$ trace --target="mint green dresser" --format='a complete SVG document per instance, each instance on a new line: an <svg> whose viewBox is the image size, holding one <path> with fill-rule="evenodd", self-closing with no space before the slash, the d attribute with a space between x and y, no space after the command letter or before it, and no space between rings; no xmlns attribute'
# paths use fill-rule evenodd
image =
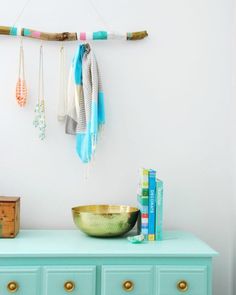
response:
<svg viewBox="0 0 236 295"><path fill-rule="evenodd" d="M76 230L22 230L15 239L0 239L0 295L8 295L12 294L21 295L129 295L212 295L212 259L217 253L206 244L189 233L179 232L165 232L163 242L148 242L141 244L130 244L125 238L103 239L91 238Z"/></svg>

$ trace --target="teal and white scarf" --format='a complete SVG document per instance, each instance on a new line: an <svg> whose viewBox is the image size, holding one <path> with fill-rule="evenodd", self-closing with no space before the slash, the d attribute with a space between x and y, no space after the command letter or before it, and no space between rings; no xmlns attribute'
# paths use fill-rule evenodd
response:
<svg viewBox="0 0 236 295"><path fill-rule="evenodd" d="M60 116L66 118L66 123L65 130L67 134L72 134L76 135L76 151L83 163L90 163L95 152L98 135L101 126L105 124L105 119L104 98L97 62L95 56L91 50L89 44L81 44L78 48L74 57L71 68L68 89L67 102L64 104L65 108L64 117L61 113Z"/></svg>

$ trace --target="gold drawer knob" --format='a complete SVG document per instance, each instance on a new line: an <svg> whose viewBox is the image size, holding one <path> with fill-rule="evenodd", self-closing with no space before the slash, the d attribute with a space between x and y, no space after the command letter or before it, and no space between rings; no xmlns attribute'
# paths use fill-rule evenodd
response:
<svg viewBox="0 0 236 295"><path fill-rule="evenodd" d="M13 281L12 281L8 283L7 287L8 291L14 293L12 292L16 292L19 288L19 286L17 282Z"/></svg>
<svg viewBox="0 0 236 295"><path fill-rule="evenodd" d="M72 292L74 290L75 286L74 282L70 281L67 281L66 283L65 281L64 288L67 292Z"/></svg>
<svg viewBox="0 0 236 295"><path fill-rule="evenodd" d="M134 283L132 281L128 280L123 282L123 286L122 286L125 291L129 292L133 290L134 288Z"/></svg>
<svg viewBox="0 0 236 295"><path fill-rule="evenodd" d="M188 283L184 280L182 280L178 282L177 285L177 289L181 292L186 292L188 289Z"/></svg>

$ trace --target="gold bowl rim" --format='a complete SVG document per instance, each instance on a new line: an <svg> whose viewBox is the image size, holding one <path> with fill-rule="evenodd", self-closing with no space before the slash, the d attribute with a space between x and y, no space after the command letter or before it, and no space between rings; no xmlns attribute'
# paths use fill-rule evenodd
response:
<svg viewBox="0 0 236 295"><path fill-rule="evenodd" d="M116 205L100 204L97 204L93 205L86 205L76 206L72 208L72 212L74 213L78 213L97 214L104 214L102 215L109 214L120 214L135 213L139 211L141 211L136 207L135 207L127 205ZM126 210L118 210L122 208ZM96 210L97 208L101 210Z"/></svg>

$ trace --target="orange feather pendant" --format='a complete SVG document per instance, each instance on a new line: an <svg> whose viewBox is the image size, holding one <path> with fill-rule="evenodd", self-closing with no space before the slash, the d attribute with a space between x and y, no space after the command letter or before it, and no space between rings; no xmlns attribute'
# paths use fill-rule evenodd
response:
<svg viewBox="0 0 236 295"><path fill-rule="evenodd" d="M19 61L19 69L18 80L16 86L16 100L18 104L20 107L24 107L26 104L28 91L27 90L25 79L24 60L24 52L22 42L21 40L20 52Z"/></svg>
<svg viewBox="0 0 236 295"><path fill-rule="evenodd" d="M25 80L24 80L20 78L19 78L16 85L16 97L17 103L18 103L20 107L24 107L26 104L27 93L27 89Z"/></svg>

